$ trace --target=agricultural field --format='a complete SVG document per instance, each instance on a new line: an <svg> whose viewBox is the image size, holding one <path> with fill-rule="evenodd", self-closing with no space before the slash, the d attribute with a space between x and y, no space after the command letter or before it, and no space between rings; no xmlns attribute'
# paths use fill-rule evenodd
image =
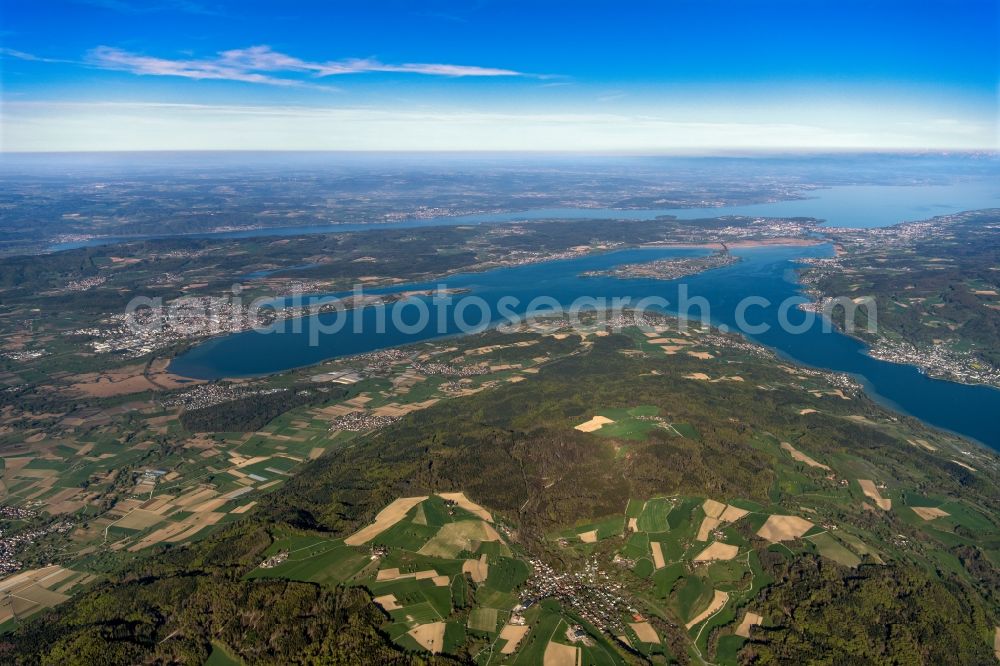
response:
<svg viewBox="0 0 1000 666"><path fill-rule="evenodd" d="M108 563L195 541L254 512L264 497L280 488L315 459L441 401L455 399L520 381L546 364L580 348L581 340L531 334L526 328L525 334L472 336L442 344L428 343L335 361L254 381L189 382L165 379L163 360L128 366L113 377L65 375L60 381L65 387L66 405L45 407L50 411L20 414L9 406L0 420L0 505L10 507L21 518L6 522L5 530L32 535L18 542L20 568L56 561L100 578ZM467 535L447 533L427 548L446 555ZM249 423L252 414L273 409L260 399L280 399L273 417L262 423ZM45 605L27 606L16 616L23 620ZM103 387L101 396L84 388L87 381Z"/></svg>
<svg viewBox="0 0 1000 666"><path fill-rule="evenodd" d="M505 536L509 529L495 522L491 513L459 492L411 498L399 498L382 509L373 521L345 539L326 539L289 532L277 536L261 566L247 575L249 579L274 578L318 583L329 586L348 585L364 587L387 616L382 630L402 647L410 650L455 654L467 645L483 648L487 663L495 651L499 655L510 640L501 636L505 626L520 626L517 591L531 572L525 560L516 556Z"/></svg>
<svg viewBox="0 0 1000 666"><path fill-rule="evenodd" d="M861 536L800 507L794 509L742 499L718 499L677 495L627 500L621 514L551 532L548 542L565 559L583 564L583 571L556 571L511 539L512 525L460 492L397 499L381 509L371 522L344 538L329 539L292 531L278 532L264 562L246 578L295 580L331 586L346 585L364 588L386 615L381 629L402 649L447 654L469 654L479 664L558 663L622 664L634 653L651 659L685 657L730 665L753 632L769 623L757 595L774 581L762 562L817 557L850 569L883 564L872 535ZM613 596L601 600L589 584L596 577L606 580ZM844 501L854 501L848 488Z"/></svg>
<svg viewBox="0 0 1000 666"><path fill-rule="evenodd" d="M765 626L769 620L761 612L758 596L773 580L762 565L762 560L818 557L848 569L885 564L886 549L877 535L819 518L816 510L800 506L793 509L738 499L726 502L704 497L672 496L628 500L622 514L551 534L549 538L581 561L602 561L603 574L618 581L637 611L616 619L605 617L605 634L610 634L620 643L650 658L671 655L667 646L682 647L690 658L722 664L736 664L736 655L756 627ZM941 508L923 515L917 510L904 518L912 523L947 519ZM965 506L966 524L986 528L986 521ZM843 503L853 502L853 492L844 489Z"/></svg>
<svg viewBox="0 0 1000 666"><path fill-rule="evenodd" d="M971 604L992 594L986 564L999 556L992 459L951 436L894 416L869 401L847 379L781 362L752 344L697 328L679 332L662 322L654 333L627 327L621 334L571 333L557 321L543 321L512 335L494 332L350 358L248 384L310 392L303 401L250 430L188 432L192 410L167 404L168 395L149 399L139 420L172 446L125 445L113 421L94 429L3 458L8 487L23 498L32 482L56 493L69 456L142 455L126 475L114 474L82 510L60 515L73 521L67 532L46 534L43 545L70 540L56 564L78 574L76 587L52 589L33 610L71 608L90 599L87 581L113 577L114 565L230 549L240 554L238 584L273 591L279 582L303 585L308 594L342 595L366 613L392 649L412 654L442 654L481 664L542 663L620 664L640 660L730 664L787 636L785 609L797 601L783 581L807 578L819 589L861 579L882 590L891 571L905 570L912 587L893 591L897 598L925 598L939 585L959 586ZM216 636L205 658L255 660ZM14 634L32 627L29 610L1 627ZM212 416L228 424L241 401ZM51 547L28 567L31 572L50 562ZM50 513L19 519L25 527Z"/></svg>

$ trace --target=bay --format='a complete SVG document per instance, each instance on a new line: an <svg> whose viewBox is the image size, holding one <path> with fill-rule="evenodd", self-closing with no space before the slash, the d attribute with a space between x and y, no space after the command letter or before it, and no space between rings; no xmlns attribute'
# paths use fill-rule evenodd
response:
<svg viewBox="0 0 1000 666"><path fill-rule="evenodd" d="M783 357L805 365L850 374L858 379L871 397L894 409L1000 450L1000 434L993 415L1000 412L1000 390L933 379L911 366L880 361L866 355L863 343L824 324L796 307L787 308L787 326L781 326L780 304L804 302L794 271L802 258L830 256L830 245L739 248L733 252L742 258L740 263L674 281L580 276L585 271L604 270L617 265L680 256L696 256L706 251L697 249L632 249L476 273L459 274L434 282L404 284L365 293L383 293L441 288L468 290L451 305L443 307L445 326L436 326L438 309L428 297L414 297L427 305L432 321L420 327L418 308L405 300L384 307L326 314L283 323L285 330L266 333L251 331L211 339L173 360L169 370L185 376L207 379L256 376L314 364L326 360L464 332L456 322L456 309L464 308L464 320L484 328L504 321L500 305L516 301L507 311L523 315L534 299L541 297L565 307L582 298L604 299L629 298L632 305L645 298L665 299L664 311L677 313L683 288L691 299L704 298L708 305L707 317L714 324L737 330L737 306L747 297L765 298L772 306L749 308L746 319L752 325L767 325L768 330L750 333L748 337L776 351ZM485 305L485 316L480 316L479 308L468 305L470 295ZM318 334L338 320L344 324L337 332ZM376 330L379 316L386 318L385 330ZM695 308L686 314L702 317Z"/></svg>

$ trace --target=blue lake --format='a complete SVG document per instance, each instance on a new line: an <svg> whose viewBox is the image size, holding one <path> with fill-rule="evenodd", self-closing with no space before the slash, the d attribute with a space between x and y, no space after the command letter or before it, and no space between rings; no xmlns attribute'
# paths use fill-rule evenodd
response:
<svg viewBox="0 0 1000 666"><path fill-rule="evenodd" d="M993 182L972 181L946 185L895 186L875 185L830 187L809 193L810 198L739 206L687 208L614 209L610 208L544 208L521 211L441 217L381 224L348 224L284 227L184 235L195 238L242 238L320 234L365 230L511 222L546 219L614 219L651 220L661 216L675 216L681 219L693 219L731 215L783 217L812 217L825 220L828 226L860 228L879 227L967 210L1000 207L1000 185ZM54 251L109 244L155 236L137 237L107 237L53 244L47 249Z"/></svg>
<svg viewBox="0 0 1000 666"><path fill-rule="evenodd" d="M462 295L479 297L488 311L484 318L477 307L466 308L464 321L485 326L503 322L508 312L523 314L531 301L542 295L565 307L582 297L606 298L629 297L633 306L644 297L666 298L668 312L677 312L681 284L687 289L689 298L702 297L710 304L710 321L737 331L737 305L747 296L764 297L772 306L750 308L746 318L750 324L768 324L769 330L748 336L789 359L815 367L850 373L863 383L868 394L889 407L1000 449L1000 429L996 428L995 414L1000 413L1000 390L931 379L911 366L877 361L864 354L864 346L855 339L824 327L818 318L795 334L779 326L779 305L789 297L803 303L795 277L796 260L806 257L829 256L831 249L825 246L745 248L733 252L743 258L743 262L676 281L579 276L581 272L670 256L702 255L703 250L667 249L632 249L572 259L453 276L435 282L400 285L367 293L431 289L439 285L468 291L454 300L463 303ZM418 327L418 308L403 301L378 309L371 307L338 315L333 313L283 323L286 331L267 333L250 331L209 340L174 360L169 369L184 376L209 379L267 374L318 363L324 360L460 333L453 306L443 308L445 327L436 327L438 311L428 297L416 297L429 305L431 325ZM792 306L786 314L790 325L801 326L809 315ZM344 322L338 332L319 334L323 327L331 327L334 321ZM380 313L388 321L384 332L375 332ZM701 316L696 308L688 313Z"/></svg>

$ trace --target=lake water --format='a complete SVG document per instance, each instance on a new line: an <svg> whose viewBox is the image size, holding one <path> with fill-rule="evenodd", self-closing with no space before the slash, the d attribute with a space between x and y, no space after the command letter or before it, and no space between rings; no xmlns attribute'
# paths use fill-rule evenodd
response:
<svg viewBox="0 0 1000 666"><path fill-rule="evenodd" d="M996 428L995 414L1000 413L1000 390L931 379L913 367L875 360L864 354L864 346L856 340L833 330L826 332L818 319L801 333L791 333L779 326L778 304L790 297L804 303L794 273L797 259L830 255L830 246L743 248L733 252L743 258L743 262L676 281L579 276L582 271L599 270L622 264L667 257L700 255L703 249L631 249L586 257L451 276L438 282L398 285L368 293L431 289L440 284L481 298L489 308L489 322L503 321L499 308L502 297L518 299L509 309L521 314L535 296L547 296L566 307L579 297L631 297L633 304L643 297L661 297L670 302L667 311L674 312L679 302L679 285L685 284L691 298L702 296L710 303L711 322L736 330L736 306L745 296L761 296L775 305L768 308L751 308L747 318L751 324L770 324L770 330L749 336L789 359L815 367L850 373L863 383L869 395L892 408L1000 449L1000 429ZM445 309L447 326L439 331L432 325L413 332L404 329L417 321L417 310L400 302L386 307L388 325L384 333L375 333L376 308L343 313L344 326L339 332L317 336L318 344L310 345L311 332L334 322L335 314L299 320L302 330L267 334L250 331L209 340L174 360L169 369L177 374L206 379L260 375L313 364L327 359L397 346L459 332L453 308ZM792 307L787 316L791 325L801 325L808 315ZM465 321L479 322L477 309L469 309ZM400 326L393 325L392 310L398 309ZM355 333L355 318L361 317L361 333Z"/></svg>
<svg viewBox="0 0 1000 666"><path fill-rule="evenodd" d="M318 234L379 229L408 228L447 225L467 225L547 219L615 219L650 220L660 216L675 216L681 219L693 219L731 215L778 217L813 217L825 220L828 226L860 228L879 227L967 210L1000 207L1000 185L993 182L974 181L938 186L840 186L816 190L806 199L737 206L690 208L623 209L600 208L545 208L522 211L441 217L381 224L345 224L272 228L184 235L195 238L243 238ZM53 244L48 249L54 251L109 244L146 237L109 237Z"/></svg>
<svg viewBox="0 0 1000 666"><path fill-rule="evenodd" d="M825 220L827 225L836 227L865 228L889 226L900 222L924 219L938 215L983 208L1000 207L1000 186L992 183L975 182L941 186L841 186L817 190L805 199L736 206L688 208L639 209L634 210L559 208L538 209L521 212L473 215L450 218L438 218L432 223L441 224L446 219L458 224L500 222L556 218L563 219L616 219L647 220L662 216L675 216L681 219L691 219L729 215L775 217L813 217Z"/></svg>

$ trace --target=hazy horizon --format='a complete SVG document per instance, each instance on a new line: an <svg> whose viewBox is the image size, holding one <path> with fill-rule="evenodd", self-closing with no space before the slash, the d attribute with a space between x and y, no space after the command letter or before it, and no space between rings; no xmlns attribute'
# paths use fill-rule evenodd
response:
<svg viewBox="0 0 1000 666"><path fill-rule="evenodd" d="M728 0L670 3L633 2L622 7L584 1L569 9L558 3L410 3L388 0L356 6L301 3L279 8L266 4L201 1L129 3L112 0L64 0L40 6L4 0L0 53L3 107L0 146L4 152L211 150L463 151L562 151L687 154L724 151L935 150L993 150L997 149L998 11L996 0L814 4L775 0L750 4Z"/></svg>

